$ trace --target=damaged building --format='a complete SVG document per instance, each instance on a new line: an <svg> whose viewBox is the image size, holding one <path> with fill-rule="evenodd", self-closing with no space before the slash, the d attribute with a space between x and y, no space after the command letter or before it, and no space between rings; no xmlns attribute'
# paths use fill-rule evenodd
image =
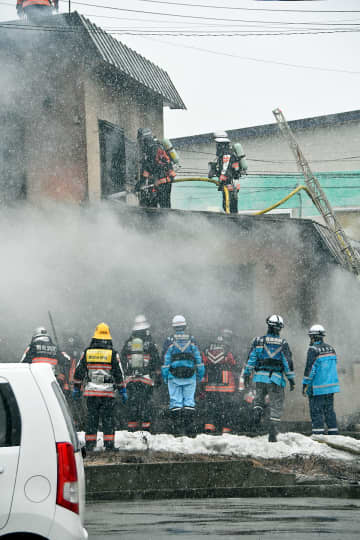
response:
<svg viewBox="0 0 360 540"><path fill-rule="evenodd" d="M134 183L137 175L136 139L138 127L150 127L159 138L163 135L163 106L183 110L185 106L167 73L162 69L112 37L77 12L50 17L42 26L34 27L18 22L3 23L0 32L0 52L1 72L0 113L1 194L4 201L23 199L35 201L40 197L76 202L93 201L121 192Z"/></svg>

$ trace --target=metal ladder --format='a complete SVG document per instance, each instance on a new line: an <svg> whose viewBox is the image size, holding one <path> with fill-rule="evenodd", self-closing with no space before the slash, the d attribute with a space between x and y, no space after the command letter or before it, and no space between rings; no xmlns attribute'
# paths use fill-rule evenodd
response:
<svg viewBox="0 0 360 540"><path fill-rule="evenodd" d="M311 170L308 162L303 154L297 141L284 116L283 112L278 108L272 111L276 119L282 133L288 142L293 153L299 170L305 176L305 181L311 195L314 204L323 218L329 229L333 234L338 253L345 266L357 275L360 275L360 254L354 249L342 227L335 215L330 203L321 187L319 180L314 175Z"/></svg>

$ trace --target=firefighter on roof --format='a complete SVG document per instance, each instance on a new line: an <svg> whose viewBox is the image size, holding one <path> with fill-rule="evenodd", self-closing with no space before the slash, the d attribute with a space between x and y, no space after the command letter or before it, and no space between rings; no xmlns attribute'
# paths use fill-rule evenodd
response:
<svg viewBox="0 0 360 540"><path fill-rule="evenodd" d="M68 387L68 381L66 375L66 359L53 342L47 331L44 327L39 327L34 330L31 342L25 351L20 362L33 364L38 363L46 363L51 365L55 375L62 389L66 391Z"/></svg>
<svg viewBox="0 0 360 540"><path fill-rule="evenodd" d="M119 355L113 348L111 335L108 325L101 322L96 328L89 347L83 353L77 365L74 377L73 399L78 400L81 394L81 386L84 380L85 386L84 395L87 399L87 422L85 439L86 443L86 449L90 451L95 449L97 440L97 433L100 419L101 419L104 438L104 446L106 450L114 450L114 442L115 428L114 415L115 391L119 392L125 404L127 398L123 370Z"/></svg>
<svg viewBox="0 0 360 540"><path fill-rule="evenodd" d="M138 130L138 140L140 153L141 157L140 162L140 179L135 188L139 195L140 206L152 207L171 208L171 184L176 175L174 168L174 164L177 158L171 145L162 143L155 138L149 128L143 128Z"/></svg>
<svg viewBox="0 0 360 540"><path fill-rule="evenodd" d="M54 10L58 11L58 0L17 0L17 4L16 6L17 12L20 18L24 18L30 22L35 23L39 21L44 17L51 16Z"/></svg>
<svg viewBox="0 0 360 540"><path fill-rule="evenodd" d="M144 430L148 431L151 429L152 411L152 401L153 389L159 378L161 373L161 363L156 344L153 341L150 331L150 325L144 315L138 315L135 319L131 335L124 345L121 354L121 358L126 374L126 385L128 397L127 409L128 423L128 431Z"/></svg>
<svg viewBox="0 0 360 540"><path fill-rule="evenodd" d="M240 186L237 181L241 175L246 173L247 167L245 156L240 143L232 144L226 132L215 132L213 135L216 146L216 161L209 163L209 169L208 178L217 177L219 181L219 185L218 190L223 192L223 208L226 212L226 198L224 186L227 187L229 194L229 207L230 213L238 213L238 194Z"/></svg>
<svg viewBox="0 0 360 540"><path fill-rule="evenodd" d="M254 422L259 423L262 416L265 404L265 397L269 395L270 415L269 442L276 442L277 427L281 419L283 410L285 397L284 388L286 385L284 374L289 382L291 392L295 386L295 378L291 350L286 340L280 337L280 332L284 325L282 317L275 314L265 319L268 327L266 335L254 339L249 354L248 360L244 372L244 379L245 387L249 387L250 383L250 377L253 373L253 381L256 385L256 396L254 402Z"/></svg>

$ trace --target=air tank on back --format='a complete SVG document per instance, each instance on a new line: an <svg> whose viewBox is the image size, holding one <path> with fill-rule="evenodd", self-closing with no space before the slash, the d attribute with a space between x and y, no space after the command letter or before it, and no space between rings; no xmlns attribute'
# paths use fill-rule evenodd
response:
<svg viewBox="0 0 360 540"><path fill-rule="evenodd" d="M163 138L161 142L165 148L174 164L178 164L179 162L179 158L177 153L172 144L170 140L166 138Z"/></svg>
<svg viewBox="0 0 360 540"><path fill-rule="evenodd" d="M233 148L239 159L239 164L242 171L246 172L248 168L248 166L247 162L245 158L245 154L242 145L238 142L233 144Z"/></svg>

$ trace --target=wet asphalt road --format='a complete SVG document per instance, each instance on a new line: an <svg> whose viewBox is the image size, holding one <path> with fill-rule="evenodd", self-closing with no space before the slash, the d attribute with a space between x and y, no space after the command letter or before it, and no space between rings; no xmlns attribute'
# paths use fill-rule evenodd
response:
<svg viewBox="0 0 360 540"><path fill-rule="evenodd" d="M134 540L158 540L171 538L175 536L185 539L203 539L212 540L221 538L234 539L269 540L320 540L343 540L360 538L360 500L336 499L265 498L255 499L217 499L117 502L93 504L88 504L86 514L86 526L89 533L89 540L111 539Z"/></svg>

